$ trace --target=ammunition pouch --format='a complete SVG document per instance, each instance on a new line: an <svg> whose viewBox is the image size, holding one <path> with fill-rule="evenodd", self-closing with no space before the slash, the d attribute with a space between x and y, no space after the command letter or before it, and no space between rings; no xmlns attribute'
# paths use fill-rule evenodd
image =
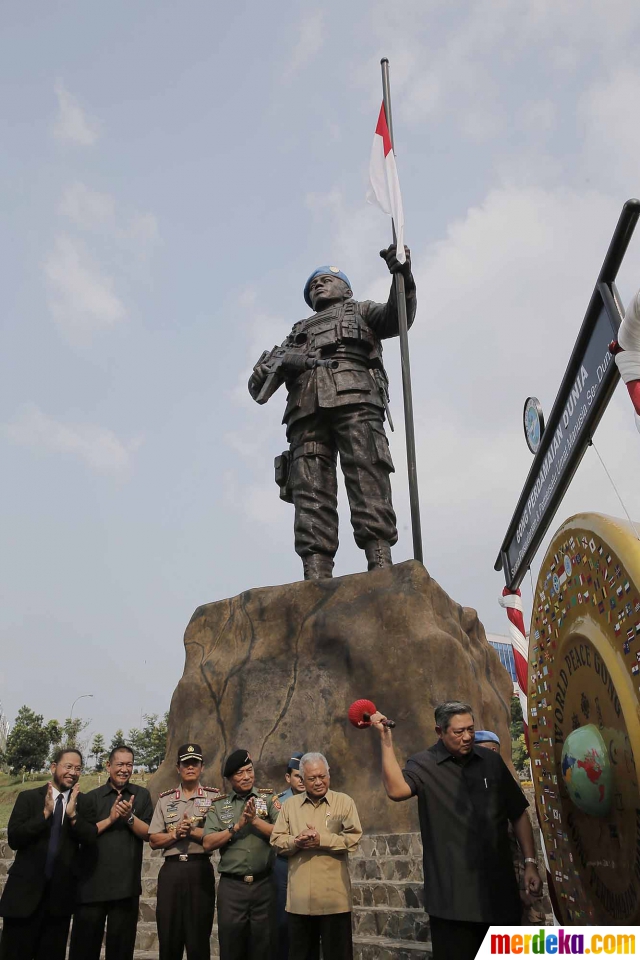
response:
<svg viewBox="0 0 640 960"><path fill-rule="evenodd" d="M290 455L294 461L303 456L309 457L322 456L337 462L337 449L327 444L315 441L308 441L295 446Z"/></svg>
<svg viewBox="0 0 640 960"><path fill-rule="evenodd" d="M290 451L285 451L274 459L275 478L276 485L280 488L280 499L289 503L293 503L292 490L291 492L290 481L292 458Z"/></svg>
<svg viewBox="0 0 640 960"><path fill-rule="evenodd" d="M337 459L337 449L331 445L314 441L308 441L297 445L277 456L274 461L275 475L275 481L280 489L280 497L284 502L293 503L292 482L292 468L295 461L302 457L314 457L321 456L331 460L335 463Z"/></svg>

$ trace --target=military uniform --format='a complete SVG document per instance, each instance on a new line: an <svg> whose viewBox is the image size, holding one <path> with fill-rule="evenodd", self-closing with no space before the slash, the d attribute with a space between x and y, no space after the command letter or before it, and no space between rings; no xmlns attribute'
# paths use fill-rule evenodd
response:
<svg viewBox="0 0 640 960"><path fill-rule="evenodd" d="M370 546L381 542L392 545L397 541L396 519L391 496L390 474L394 468L384 427L387 379L382 362L382 340L399 335L395 288L393 284L387 304L346 300L297 323L281 347L289 354L334 361L333 367L318 367L294 372L286 381L288 396L284 417L289 445L287 482L280 476L282 496L291 499L295 507L294 531L296 552L302 558L324 557L330 568L338 546L338 525L336 468L338 452L351 510L351 521L357 546L366 550L370 568L376 565ZM406 278L407 325L412 325L416 310L415 285L410 274ZM342 277L335 267L327 268Z"/></svg>
<svg viewBox="0 0 640 960"><path fill-rule="evenodd" d="M182 960L183 950L186 946L188 960L210 960L210 941L215 905L215 887L214 872L209 855L203 852L202 844L186 837L163 851L164 861L158 879L156 916L160 946L160 960ZM150 834L174 832L186 813L195 828L202 827L212 803L221 795L218 789L198 785L195 795L185 798L180 787L162 793L157 802L149 830Z"/></svg>
<svg viewBox="0 0 640 960"><path fill-rule="evenodd" d="M275 886L272 874L274 853L271 849L268 836L264 836L248 824L233 835L220 851L218 898L218 931L220 947L220 960L272 960L275 940ZM255 797L257 816L269 823L275 823L281 807L278 799L270 789L253 789L242 797L233 791L216 799L211 806L205 822L204 835L227 830L239 821L246 803L250 797Z"/></svg>
<svg viewBox="0 0 640 960"><path fill-rule="evenodd" d="M289 954L288 921L286 906L288 878L288 858L279 853L274 860L274 876L277 890L276 907L278 945L277 950L277 960L288 960ZM303 756L303 752L294 752L288 762L287 773L290 774L294 771L299 772L300 766L300 761ZM290 786L278 795L278 800L282 806L286 800L295 795L293 790Z"/></svg>

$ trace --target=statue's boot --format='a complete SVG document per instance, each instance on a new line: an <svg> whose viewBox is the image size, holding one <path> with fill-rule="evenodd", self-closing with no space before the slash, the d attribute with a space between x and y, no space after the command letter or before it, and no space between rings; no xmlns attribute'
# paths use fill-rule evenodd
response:
<svg viewBox="0 0 640 960"><path fill-rule="evenodd" d="M368 570L370 571L381 568L390 567L393 565L391 555L391 547L388 541L380 540L373 540L366 543L364 548L368 564Z"/></svg>
<svg viewBox="0 0 640 960"><path fill-rule="evenodd" d="M333 559L325 554L316 553L303 557L304 580L315 580L332 578L332 572L334 564Z"/></svg>

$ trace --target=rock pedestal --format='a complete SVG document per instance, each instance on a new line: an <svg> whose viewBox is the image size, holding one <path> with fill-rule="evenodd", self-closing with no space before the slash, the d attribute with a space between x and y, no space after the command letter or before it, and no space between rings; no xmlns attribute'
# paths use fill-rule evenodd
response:
<svg viewBox="0 0 640 960"><path fill-rule="evenodd" d="M283 790L286 762L294 750L320 751L329 758L332 788L349 793L356 801L365 833L402 833L417 829L416 802L394 804L387 799L381 786L378 736L375 731L355 729L346 718L351 701L365 697L398 723L395 733L396 752L401 760L435 742L433 708L444 699L459 699L473 704L477 726L498 732L508 760L511 681L489 643L475 611L456 604L415 560L387 569L333 579L251 589L231 599L206 604L195 611L185 633L186 668L171 700L167 758L150 782L154 796L176 783L175 759L178 746L192 740L202 745L206 759L205 783L222 787L223 760L234 748L246 748L255 762L258 786Z"/></svg>
<svg viewBox="0 0 640 960"><path fill-rule="evenodd" d="M477 726L497 731L509 754L511 681L488 641L475 611L454 602L418 562L412 560L387 569L328 580L301 582L249 590L231 599L206 604L195 611L185 632L185 670L171 701L167 758L150 783L154 796L176 783L175 755L179 746L193 739L203 747L206 761L205 782L221 788L224 759L236 747L246 748L255 761L258 785L282 790L286 762L294 750L318 750L330 760L332 786L354 797L366 833L400 833L417 829L416 803L391 804L381 787L378 736L373 730L358 730L346 720L350 702L365 696L396 721L395 748L401 760L435 742L433 708L444 699L466 700L473 705Z"/></svg>

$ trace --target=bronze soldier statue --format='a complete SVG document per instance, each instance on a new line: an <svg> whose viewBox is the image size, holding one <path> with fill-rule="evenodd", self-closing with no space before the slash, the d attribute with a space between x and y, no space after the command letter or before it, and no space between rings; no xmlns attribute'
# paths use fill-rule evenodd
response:
<svg viewBox="0 0 640 960"><path fill-rule="evenodd" d="M304 299L316 313L296 323L283 345L261 355L249 380L249 391L256 402L263 403L285 382L289 396L283 419L290 448L274 461L282 498L295 505L295 550L302 559L305 579L323 579L332 577L333 559L338 547L338 523L336 466L338 453L349 499L355 543L365 551L369 570L392 565L391 546L397 542L396 516L392 505L390 475L394 468L384 427L385 410L388 414L388 379L383 365L381 340L399 335L394 283L386 304L354 300L348 277L336 266L321 266L312 273L304 288ZM395 245L380 252L392 274L399 270L404 274L408 325L413 323L416 309L416 293L408 247L406 263L398 263Z"/></svg>

